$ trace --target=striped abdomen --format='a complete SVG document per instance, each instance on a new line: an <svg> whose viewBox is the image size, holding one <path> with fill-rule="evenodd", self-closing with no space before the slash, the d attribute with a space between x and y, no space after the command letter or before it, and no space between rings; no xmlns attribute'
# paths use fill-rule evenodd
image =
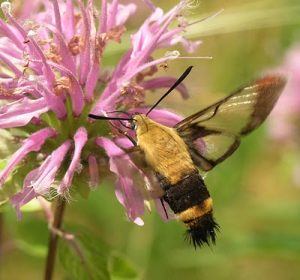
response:
<svg viewBox="0 0 300 280"><path fill-rule="evenodd" d="M167 179L160 176L158 176L161 185L165 192L163 199L167 202L176 215L188 228L188 236L193 243L195 247L200 246L204 243L209 244L210 241L215 243L216 231L219 227L213 217L212 200L202 178L198 172L194 172L187 175L175 184L169 184Z"/></svg>

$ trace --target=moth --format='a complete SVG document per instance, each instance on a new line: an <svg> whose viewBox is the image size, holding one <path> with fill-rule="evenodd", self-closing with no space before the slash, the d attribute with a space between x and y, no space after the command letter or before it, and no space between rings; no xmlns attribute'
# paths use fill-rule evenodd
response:
<svg viewBox="0 0 300 280"><path fill-rule="evenodd" d="M109 117L90 114L89 118L113 120L126 120L130 122L136 136L136 140L128 136L135 145L135 149L141 151L147 165L152 169L163 192L161 199L168 204L179 220L183 222L187 228L187 234L195 248L204 244L215 243L216 236L219 226L214 219L212 199L199 170L208 171L229 157L239 147L241 138L260 126L269 114L277 101L285 85L286 81L284 77L277 74L267 75L238 89L228 96L200 111L182 120L173 127L168 127L154 121L148 116L155 107L180 83L186 78L193 67L189 67L169 90L151 107L147 114L133 114L130 118Z"/></svg>

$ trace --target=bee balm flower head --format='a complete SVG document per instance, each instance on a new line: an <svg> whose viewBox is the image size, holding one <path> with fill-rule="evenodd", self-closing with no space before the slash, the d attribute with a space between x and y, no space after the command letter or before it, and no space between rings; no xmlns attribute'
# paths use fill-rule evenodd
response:
<svg viewBox="0 0 300 280"><path fill-rule="evenodd" d="M180 35L187 24L181 24L173 28L169 27L182 13L188 3L183 1L166 13L156 7L149 1L145 1L150 8L148 17L135 33L131 34L130 46L117 63L108 71L104 64L105 51L113 41L120 43L125 30L126 21L137 11L136 4L122 4L115 0L111 2L103 0L98 11L91 0L86 5L81 1L64 1L53 0L35 3L45 6L29 18L23 18L29 12L24 9L21 20L17 19L9 2L2 2L1 7L6 20L0 19L0 56L1 64L0 85L0 128L8 130L20 146L8 159L0 174L0 187L6 189L15 184L19 190L9 199L19 214L21 207L36 197L42 196L50 200L57 196L68 196L76 181L87 182L84 178L88 177L90 184L83 187L95 186L103 174L99 174L99 166L104 162L117 177L116 196L125 208L129 218L138 224L142 224L141 216L144 211L144 197L139 189L135 187L134 174L144 175L128 156L115 157L123 151L118 144L122 139L117 134L112 141L109 135L116 130L107 124L92 121L88 117L89 113L101 115L118 110L132 110L142 113L147 90L170 87L176 79L172 77L153 77L159 64L175 59L179 56L177 52L155 59L152 52L163 47L169 49L175 44L180 43L188 51L194 51L200 42L190 42ZM180 117L165 110L156 109L152 113L152 118L170 126L179 121ZM177 88L183 97L187 96L186 88L182 84Z"/></svg>

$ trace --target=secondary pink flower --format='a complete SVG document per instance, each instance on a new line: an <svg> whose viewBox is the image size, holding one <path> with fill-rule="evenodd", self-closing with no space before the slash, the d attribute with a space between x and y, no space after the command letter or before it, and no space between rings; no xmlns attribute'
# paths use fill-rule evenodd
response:
<svg viewBox="0 0 300 280"><path fill-rule="evenodd" d="M288 77L288 82L280 99L276 105L272 113L272 116L269 120L269 133L271 138L280 144L280 148L284 148L285 152L292 152L292 154L296 156L294 166L293 174L291 174L296 185L300 186L300 177L299 173L300 163L299 157L300 149L300 45L295 45L287 54L285 60L280 70L285 72Z"/></svg>
<svg viewBox="0 0 300 280"><path fill-rule="evenodd" d="M179 43L189 52L194 51L200 42L190 42L181 35L187 25L181 23L174 28L170 27L186 7L187 2L183 1L166 13L161 9L156 7L149 1L145 1L149 8L149 16L135 33L131 34L131 46L110 72L102 61L106 49L112 41L120 43L123 34L126 30L125 23L137 10L136 4L122 4L117 0L112 1L102 0L99 13L90 0L85 7L83 1L65 1L53 0L51 1L36 1L25 7L20 13L20 19L13 16L11 5L8 1L0 4L6 20L0 20L0 56L1 64L5 69L0 76L0 128L8 129L19 142L19 149L8 159L7 164L0 174L0 187L12 182L11 172L18 170L13 177L13 181L23 182L18 192L9 199L20 215L20 207L39 196L45 197L50 201L58 195L68 196L69 190L76 178L86 176L86 187L95 187L104 175L98 167L104 162L117 177L116 190L116 197L125 208L130 219L139 225L144 224L140 217L144 212L145 197L136 184L134 179L136 174L147 181L146 175L125 155L120 157L115 155L124 152L120 147L128 147L132 145L123 139L110 124L91 121L88 117L89 113L104 115L116 110L125 110L129 112L145 112L145 94L150 90L170 87L176 79L172 77L153 77L159 70L158 65L175 59L180 55L178 51L174 51L163 57L155 58L153 52L161 47L170 51L173 45ZM151 112L153 119L167 125L173 125L182 119L179 115L160 109L156 109ZM185 99L188 95L185 85L179 85L178 90ZM23 131L20 137L13 128ZM114 140L108 139L110 133L114 133ZM116 121L118 128L124 128Z"/></svg>
<svg viewBox="0 0 300 280"><path fill-rule="evenodd" d="M299 147L300 133L299 135L300 123L300 56L300 46L295 46L287 53L286 58L281 68L281 70L287 73L288 78L288 82L280 99L272 112L273 116L269 121L270 129L271 136L276 139L288 143L296 143Z"/></svg>

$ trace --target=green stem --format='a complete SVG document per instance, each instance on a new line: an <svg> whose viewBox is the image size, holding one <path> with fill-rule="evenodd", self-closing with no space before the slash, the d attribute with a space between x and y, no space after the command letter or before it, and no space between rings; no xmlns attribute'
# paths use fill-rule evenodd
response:
<svg viewBox="0 0 300 280"><path fill-rule="evenodd" d="M48 252L45 271L44 279L47 280L52 280L53 273L54 271L56 252L57 248L57 244L59 236L57 235L55 231L51 230L50 233L49 241L48 246ZM52 228L59 230L61 228L66 202L62 199L58 199L57 203L54 216L54 220L52 226Z"/></svg>

